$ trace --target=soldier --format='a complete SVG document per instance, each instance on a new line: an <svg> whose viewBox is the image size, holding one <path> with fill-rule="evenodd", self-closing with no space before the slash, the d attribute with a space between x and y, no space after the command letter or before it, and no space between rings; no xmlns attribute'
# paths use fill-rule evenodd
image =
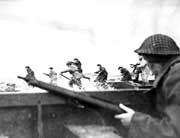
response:
<svg viewBox="0 0 180 138"><path fill-rule="evenodd" d="M137 83L139 82L139 74L142 72L140 68L138 68L138 65L141 65L138 63L136 64L130 64L130 67L133 68L132 74L133 78L133 81Z"/></svg>
<svg viewBox="0 0 180 138"><path fill-rule="evenodd" d="M75 58L74 58L72 63L77 66L79 72L82 73L83 71L81 65L82 65L79 59Z"/></svg>
<svg viewBox="0 0 180 138"><path fill-rule="evenodd" d="M72 64L73 62L73 66L74 64L77 68L78 71L80 71L78 72L82 74L82 78L87 79L90 81L90 78L86 76L83 74L82 65L79 59L75 58L74 57Z"/></svg>
<svg viewBox="0 0 180 138"><path fill-rule="evenodd" d="M132 80L130 72L125 68L120 66L121 67L118 67L119 72L120 70L121 77L121 81L131 81Z"/></svg>
<svg viewBox="0 0 180 138"><path fill-rule="evenodd" d="M47 73L43 73L46 75L50 78L50 84L57 85L57 74L53 69L53 67L48 68L50 69L50 71L47 75Z"/></svg>
<svg viewBox="0 0 180 138"><path fill-rule="evenodd" d="M27 72L26 78L29 80L30 79L35 79L35 75L33 70L28 66L25 67L25 68Z"/></svg>
<svg viewBox="0 0 180 138"><path fill-rule="evenodd" d="M72 85L76 85L80 88L78 89L82 89L81 77L82 78L83 77L81 73L79 73L79 71L77 67L78 66L73 65L73 62L69 61L66 63L66 64L68 68L68 69L61 72L60 74L62 74L67 73L67 72L71 74L72 76L69 80L69 86L72 87L74 86Z"/></svg>
<svg viewBox="0 0 180 138"><path fill-rule="evenodd" d="M147 65L146 60L144 60L144 59L140 54L139 57L139 65L136 67L139 68L140 71L141 69L140 73L143 85L144 84L145 84L149 83L148 76L149 78L150 72L149 67Z"/></svg>
<svg viewBox="0 0 180 138"><path fill-rule="evenodd" d="M155 76L155 80L153 84L153 88L150 92L153 94L154 106L154 116L145 113L137 112L130 108L120 103L120 107L127 112L114 117L120 119L121 123L125 126L129 128L129 137L132 138L180 138L180 50L173 39L166 35L159 34L155 34L145 39L139 49L135 50L135 52L142 56L147 62L147 64Z"/></svg>
<svg viewBox="0 0 180 138"><path fill-rule="evenodd" d="M97 78L96 76L95 82L105 83L107 81L108 73L105 68L105 66L104 68L101 64L97 64L97 65L99 68L99 70L94 73L97 74Z"/></svg>
<svg viewBox="0 0 180 138"><path fill-rule="evenodd" d="M149 82L148 77L149 77L151 73L148 66L147 65L146 61L144 60L142 56L139 56L139 63L135 64L136 65L130 64L131 69L132 67L133 69L133 74L134 78L133 81L138 83L139 81L140 83L139 76L141 76L142 83L144 84L148 84Z"/></svg>

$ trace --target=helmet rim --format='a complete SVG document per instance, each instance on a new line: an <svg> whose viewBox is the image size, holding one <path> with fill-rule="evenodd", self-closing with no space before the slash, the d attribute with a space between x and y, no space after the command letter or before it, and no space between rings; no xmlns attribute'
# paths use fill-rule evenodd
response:
<svg viewBox="0 0 180 138"><path fill-rule="evenodd" d="M159 34L155 34L155 35L150 36L144 40L140 47L134 51L139 54L143 54L160 55L180 55L180 51L179 48L176 43L173 39L166 35Z"/></svg>

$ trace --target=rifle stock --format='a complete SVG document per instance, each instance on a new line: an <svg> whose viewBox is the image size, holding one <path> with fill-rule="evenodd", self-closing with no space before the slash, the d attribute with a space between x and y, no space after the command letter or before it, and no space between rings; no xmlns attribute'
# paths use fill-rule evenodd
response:
<svg viewBox="0 0 180 138"><path fill-rule="evenodd" d="M81 102L92 105L106 109L107 109L114 112L119 113L123 113L124 111L117 105L113 104L109 102L104 101L93 97L89 95L86 95L82 93L80 93L70 90L57 86L52 85L42 81L39 81L35 79L28 79L24 77L18 76L18 78L23 80L27 82L27 83L31 85L48 91L49 93L58 95L59 96L65 96L70 98L75 99Z"/></svg>

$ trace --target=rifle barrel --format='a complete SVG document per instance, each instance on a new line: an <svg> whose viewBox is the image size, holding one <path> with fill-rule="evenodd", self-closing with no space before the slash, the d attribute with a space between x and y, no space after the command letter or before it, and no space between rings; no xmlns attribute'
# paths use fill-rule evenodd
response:
<svg viewBox="0 0 180 138"><path fill-rule="evenodd" d="M93 105L107 109L118 113L122 113L124 111L118 107L120 106L107 102L106 102L102 100L88 96L82 93L80 93L70 90L57 86L52 85L45 82L40 81L36 80L32 80L28 81L28 79L20 76L17 77L20 79L22 79L29 83L29 84L42 89L46 90L50 93L55 94L62 95L75 99L79 100L79 101Z"/></svg>

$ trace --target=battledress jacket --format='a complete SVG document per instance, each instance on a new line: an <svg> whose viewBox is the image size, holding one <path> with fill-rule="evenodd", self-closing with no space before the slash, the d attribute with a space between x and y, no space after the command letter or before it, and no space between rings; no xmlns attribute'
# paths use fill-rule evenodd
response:
<svg viewBox="0 0 180 138"><path fill-rule="evenodd" d="M129 130L129 138L180 138L180 57L170 60L165 66L161 72L156 78L153 85L153 90L154 90L156 94L155 99L155 108L153 108L157 111L158 115L159 116L154 116L138 112L137 112L133 115Z"/></svg>

